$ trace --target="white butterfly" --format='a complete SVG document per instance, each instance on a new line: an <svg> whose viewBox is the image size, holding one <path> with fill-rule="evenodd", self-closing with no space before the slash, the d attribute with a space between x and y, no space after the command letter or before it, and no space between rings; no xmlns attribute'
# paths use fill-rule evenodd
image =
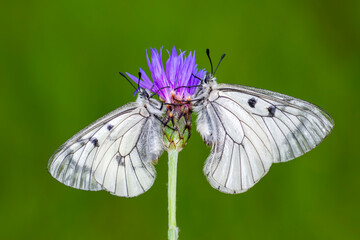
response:
<svg viewBox="0 0 360 240"><path fill-rule="evenodd" d="M332 130L334 123L330 116L322 109L308 102L278 93L246 86L227 84L217 84L213 74L207 73L195 98L202 99L196 105L194 111L198 113L197 124L197 129L200 133L205 143L212 146L212 151L205 164L204 171L210 184L215 188L223 192L232 194L245 192L261 179L268 171L272 163L285 162L304 154L318 145Z"/></svg>
<svg viewBox="0 0 360 240"><path fill-rule="evenodd" d="M162 125L159 119L162 118L163 113L160 102L151 98L145 89L141 89L136 102L127 104L117 109L96 121L85 128L67 141L52 155L48 163L48 170L53 177L68 186L80 189L93 191L104 190L118 196L133 197L143 193L151 187L155 179L156 172L152 162L158 159L163 151L162 134Z"/></svg>

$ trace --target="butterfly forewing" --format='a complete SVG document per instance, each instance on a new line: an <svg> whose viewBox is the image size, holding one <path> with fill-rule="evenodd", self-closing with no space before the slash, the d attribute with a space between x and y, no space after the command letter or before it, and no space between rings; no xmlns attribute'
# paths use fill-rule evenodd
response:
<svg viewBox="0 0 360 240"><path fill-rule="evenodd" d="M330 116L322 109L308 102L285 95L265 90L245 86L214 83L211 87L209 93L204 95L204 99L195 110L199 115L197 121L197 128L206 143L212 145L212 151L205 164L204 171L211 185L221 191L228 193L238 193L246 191L265 175L273 162L282 162L290 160L303 154L315 147L329 134L334 124Z"/></svg>
<svg viewBox="0 0 360 240"><path fill-rule="evenodd" d="M159 110L149 107L145 107L149 102L139 97L137 103L130 103L112 112L91 124L70 139L57 150L50 159L48 165L48 169L51 175L59 181L69 186L76 188L95 191L103 189L119 196L131 197L136 196L144 192L150 188L154 181L156 173L152 163L155 160L159 157L163 150L162 142L158 141L154 142L153 139L161 140L161 122L156 119L155 115L162 115ZM154 148L150 148L143 145L148 141L152 142Z"/></svg>
<svg viewBox="0 0 360 240"><path fill-rule="evenodd" d="M307 152L315 147L329 134L333 127L334 123L330 116L322 109L308 102L282 94L252 87L226 84L217 84L217 90L222 96L230 98L237 102L252 113L266 132L270 139L275 162L281 162L288 161L301 155Z"/></svg>

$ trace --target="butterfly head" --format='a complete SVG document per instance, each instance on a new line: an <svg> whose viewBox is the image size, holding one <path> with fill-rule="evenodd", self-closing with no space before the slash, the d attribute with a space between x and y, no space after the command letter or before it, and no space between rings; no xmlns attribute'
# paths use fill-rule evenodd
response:
<svg viewBox="0 0 360 240"><path fill-rule="evenodd" d="M210 85L214 83L216 83L216 77L212 74L214 73L207 72L202 81L202 84L205 85Z"/></svg>
<svg viewBox="0 0 360 240"><path fill-rule="evenodd" d="M140 98L145 99L149 99L150 97L150 92L146 89L141 87L140 86L137 90Z"/></svg>

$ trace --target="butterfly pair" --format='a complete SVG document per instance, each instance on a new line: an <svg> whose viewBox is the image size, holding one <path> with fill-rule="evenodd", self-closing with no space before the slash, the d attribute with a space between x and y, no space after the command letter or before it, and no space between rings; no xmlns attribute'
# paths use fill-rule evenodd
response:
<svg viewBox="0 0 360 240"><path fill-rule="evenodd" d="M305 153L317 146L332 130L334 123L330 116L322 109L308 102L278 93L246 86L227 84L217 84L216 79L212 73L207 73L197 89L192 103L197 114L197 129L200 133L205 143L212 146L211 154L205 162L204 172L208 180L213 187L225 193L240 193L249 189L267 173L272 163L288 161ZM136 102L129 103L115 110L91 124L64 143L51 157L48 163L48 170L53 177L68 186L80 189L94 191L105 190L117 196L132 197L142 194L151 187L155 179L156 173L152 162L158 159L164 150L163 141L163 123L159 120L163 118L164 110L163 104L151 97L146 89L140 89Z"/></svg>

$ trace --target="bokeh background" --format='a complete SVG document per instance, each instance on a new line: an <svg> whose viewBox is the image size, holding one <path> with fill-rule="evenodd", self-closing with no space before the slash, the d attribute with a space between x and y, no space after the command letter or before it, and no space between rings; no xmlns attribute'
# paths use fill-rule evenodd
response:
<svg viewBox="0 0 360 240"><path fill-rule="evenodd" d="M87 192L66 187L52 178L46 171L47 161L53 152L70 137L91 122L114 109L134 99L132 87L117 73L121 71L136 74L139 67L147 69L145 51L151 47L170 49L173 45L183 50L196 51L198 67L210 69L204 49L210 48L215 63L223 52L227 54L217 73L218 82L242 84L276 91L307 100L326 109L335 120L335 128L328 138L314 150L295 160L273 166L268 174L248 192L238 195L226 195L211 188L202 172L203 164L210 151L203 143L198 133L194 131L189 143L179 156L177 210L177 218L181 239L360 239L359 203L360 159L358 154L360 109L359 103L360 77L360 1L303 1L187 1L41 1L8 1L1 3L0 68L1 149L0 233L2 239L167 239L167 155L163 154L156 167L158 175L154 186L143 195L130 199L116 197L106 192Z"/></svg>

